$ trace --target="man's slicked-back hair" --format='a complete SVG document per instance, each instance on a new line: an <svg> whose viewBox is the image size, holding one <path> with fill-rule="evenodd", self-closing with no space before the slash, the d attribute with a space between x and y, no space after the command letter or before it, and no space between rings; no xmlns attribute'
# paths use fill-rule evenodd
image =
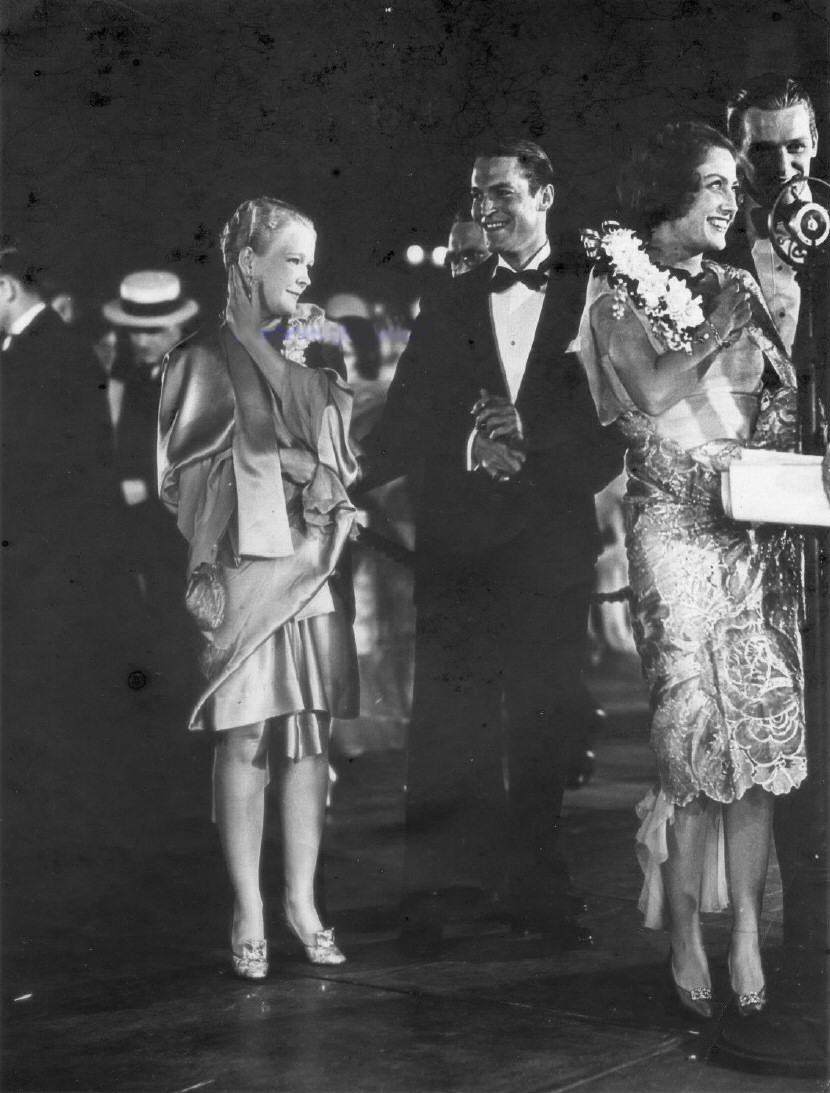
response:
<svg viewBox="0 0 830 1093"><path fill-rule="evenodd" d="M0 275L7 274L19 281L26 289L36 292L40 292L40 279L43 273L42 267L38 267L32 260L30 254L21 246L11 243L0 245Z"/></svg>
<svg viewBox="0 0 830 1093"><path fill-rule="evenodd" d="M477 223L471 212L468 203L467 207L462 207L458 208L453 217L452 224Z"/></svg>
<svg viewBox="0 0 830 1093"><path fill-rule="evenodd" d="M745 85L732 96L727 104L727 131L730 138L739 148L743 141L743 120L747 111L754 108L769 111L786 109L801 105L807 109L811 133L814 142L817 138L817 131L814 106L809 96L800 84L795 80L774 72L767 72L749 79Z"/></svg>
<svg viewBox="0 0 830 1093"><path fill-rule="evenodd" d="M554 184L554 174L550 159L540 146L528 140L516 140L504 141L496 139L482 142L476 148L475 158L517 158L521 170L527 179L531 194L535 194L541 187Z"/></svg>

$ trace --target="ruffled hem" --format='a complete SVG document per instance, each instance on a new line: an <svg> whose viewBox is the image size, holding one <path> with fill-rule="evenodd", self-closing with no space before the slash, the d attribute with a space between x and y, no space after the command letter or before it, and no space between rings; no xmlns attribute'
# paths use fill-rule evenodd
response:
<svg viewBox="0 0 830 1093"><path fill-rule="evenodd" d="M667 905L661 867L668 860L667 829L675 821L675 804L664 791L653 787L636 807L636 813L641 824L636 836L636 854L645 878L638 903L646 929L665 930L668 926ZM722 811L720 803L708 800L700 814L700 821L705 827L699 908L704 913L722 912L729 907Z"/></svg>
<svg viewBox="0 0 830 1093"><path fill-rule="evenodd" d="M279 724L274 726L270 731L280 733L283 738L281 753L288 759L298 762L307 757L320 755L327 751L330 732L330 715L305 710L281 719ZM277 746L273 741L271 746Z"/></svg>
<svg viewBox="0 0 830 1093"><path fill-rule="evenodd" d="M299 712L280 716L269 719L264 729L266 740L264 772L264 779L266 786L271 780L271 754L274 749L280 749L282 756L296 763L308 757L323 755L328 750L331 719L328 713L304 710ZM213 823L217 823L215 791L215 780L213 783L211 817ZM275 736L282 736L281 746L279 740L275 740Z"/></svg>
<svg viewBox="0 0 830 1093"><path fill-rule="evenodd" d="M318 718L330 717L347 718L357 716L360 707L355 646L350 624L340 598L331 595L332 611L305 619L294 619L278 630L247 657L236 671L210 697L206 718L212 729L220 732L279 718L289 723L288 738L294 742L286 749L289 757L300 758L305 754L319 754L322 749L314 743L320 733L312 726Z"/></svg>

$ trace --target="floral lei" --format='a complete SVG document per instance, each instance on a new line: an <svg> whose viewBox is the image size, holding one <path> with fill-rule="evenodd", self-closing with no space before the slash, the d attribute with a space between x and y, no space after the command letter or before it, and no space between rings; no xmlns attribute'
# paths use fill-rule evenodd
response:
<svg viewBox="0 0 830 1093"><path fill-rule="evenodd" d="M705 321L700 298L693 295L685 283L654 264L645 251L642 240L631 230L622 228L616 221L602 222L601 232L588 229L582 230L582 241L589 258L593 261L596 272L607 276L616 298L613 313L616 319L622 319L626 299L647 315L654 334L671 350L682 350L691 354L693 340L692 331Z"/></svg>

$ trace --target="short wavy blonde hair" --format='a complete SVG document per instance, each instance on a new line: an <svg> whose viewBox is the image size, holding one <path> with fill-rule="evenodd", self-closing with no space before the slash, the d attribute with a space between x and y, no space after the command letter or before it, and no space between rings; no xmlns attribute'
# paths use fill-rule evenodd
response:
<svg viewBox="0 0 830 1093"><path fill-rule="evenodd" d="M311 219L295 206L281 200L269 197L261 197L244 202L239 206L225 226L220 237L220 243L225 269L229 270L237 263L240 251L249 245L256 254L263 254L267 249L274 235L288 223L299 222L314 230L314 225Z"/></svg>

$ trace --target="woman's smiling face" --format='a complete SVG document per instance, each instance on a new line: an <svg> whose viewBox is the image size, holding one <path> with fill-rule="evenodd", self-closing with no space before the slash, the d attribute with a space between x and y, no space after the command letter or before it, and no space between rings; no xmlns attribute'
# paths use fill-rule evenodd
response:
<svg viewBox="0 0 830 1093"><path fill-rule="evenodd" d="M726 234L737 212L739 190L734 156L727 149L719 147L711 147L697 169L701 188L695 193L691 207L683 216L664 225L665 234L672 237L672 241L679 251L691 256L714 250L723 250L726 244Z"/></svg>
<svg viewBox="0 0 830 1093"><path fill-rule="evenodd" d="M290 316L295 312L300 297L311 284L310 272L313 265L316 245L316 232L306 223L296 219L277 230L264 254L257 254L250 248L244 248L240 255L240 264L247 283L252 279L258 283L263 321Z"/></svg>

